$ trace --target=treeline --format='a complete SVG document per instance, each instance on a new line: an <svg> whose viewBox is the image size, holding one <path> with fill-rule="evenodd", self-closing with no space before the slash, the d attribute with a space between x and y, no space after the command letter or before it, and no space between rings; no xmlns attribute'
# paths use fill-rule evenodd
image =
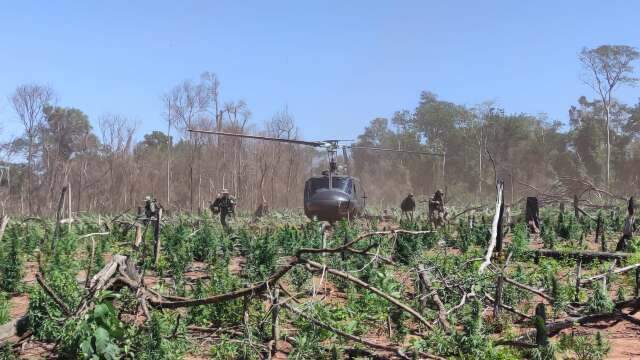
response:
<svg viewBox="0 0 640 360"><path fill-rule="evenodd" d="M55 90L35 84L19 86L10 97L15 117L23 127L22 135L1 145L3 163L0 167L0 203L2 211L27 215L54 214L62 187L69 187L73 212L117 212L136 208L146 195L155 196L166 208L176 211L197 211L204 208L224 186L239 198L242 209L251 210L263 201L275 208L301 207L304 180L326 166L324 154L301 146L190 133L188 127L242 133L254 133L288 139L298 138L298 129L293 117L285 108L256 130L248 105L242 101L221 102L219 81L213 73L204 73L197 82L185 81L163 95L164 129L144 135L139 142L135 124L123 116L107 115L100 118L95 129L81 110L56 105ZM423 92L415 109L398 111L390 119L378 118L371 121L358 138L357 145L438 152L443 157L354 150L351 172L362 179L369 206L394 206L410 191L419 196L432 194L438 187L445 190L450 201L479 203L493 196L495 176L505 181L505 197L508 203L532 192L543 192L562 184L571 191L572 184L590 184L624 196L635 193L640 181L640 104L625 104L615 100L614 91L621 86L636 84L632 62L640 56L635 49L625 46L603 46L593 49L584 49L578 58L585 71L584 80L593 86L593 94L578 97L576 104L567 104L568 122L551 121L543 116L505 113L497 104L486 103L471 107L442 100L432 93Z"/></svg>

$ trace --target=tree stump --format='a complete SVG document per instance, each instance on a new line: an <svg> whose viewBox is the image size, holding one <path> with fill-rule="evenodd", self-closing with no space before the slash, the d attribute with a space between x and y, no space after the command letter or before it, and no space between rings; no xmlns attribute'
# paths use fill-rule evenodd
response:
<svg viewBox="0 0 640 360"><path fill-rule="evenodd" d="M526 219L530 232L535 234L539 233L540 229L539 216L539 210L538 199L535 197L527 197L526 204L526 209L525 213L526 215Z"/></svg>

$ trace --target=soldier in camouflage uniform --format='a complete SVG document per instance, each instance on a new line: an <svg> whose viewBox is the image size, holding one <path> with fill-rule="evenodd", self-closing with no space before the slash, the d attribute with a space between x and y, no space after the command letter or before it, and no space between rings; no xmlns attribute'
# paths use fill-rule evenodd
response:
<svg viewBox="0 0 640 360"><path fill-rule="evenodd" d="M429 216L430 220L435 227L443 226L447 218L448 214L445 208L444 203L444 194L442 190L438 189L435 193L432 199L429 200Z"/></svg>
<svg viewBox="0 0 640 360"><path fill-rule="evenodd" d="M228 229L228 225L226 221L227 216L235 216L235 207L236 203L234 197L230 195L227 189L223 189L214 202L210 205L210 209L214 215L220 214L220 221L222 225L225 229Z"/></svg>
<svg viewBox="0 0 640 360"><path fill-rule="evenodd" d="M145 199L145 217L144 224L146 225L151 219L156 217L157 215L158 209L159 207L155 198L152 199L150 196L146 196Z"/></svg>

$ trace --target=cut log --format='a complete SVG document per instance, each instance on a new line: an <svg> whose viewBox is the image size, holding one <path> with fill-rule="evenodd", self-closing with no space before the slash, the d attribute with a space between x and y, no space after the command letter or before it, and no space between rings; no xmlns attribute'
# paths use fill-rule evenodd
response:
<svg viewBox="0 0 640 360"><path fill-rule="evenodd" d="M529 250L528 252L536 256L549 257L557 259L570 258L576 259L581 258L585 261L591 261L597 259L601 260L624 259L628 258L631 254L628 253L616 252L583 251L552 250L548 249L536 249L534 250Z"/></svg>

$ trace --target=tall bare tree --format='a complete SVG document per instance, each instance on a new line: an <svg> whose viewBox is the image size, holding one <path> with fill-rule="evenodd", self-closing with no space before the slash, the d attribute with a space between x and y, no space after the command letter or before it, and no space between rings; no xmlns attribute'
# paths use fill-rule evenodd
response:
<svg viewBox="0 0 640 360"><path fill-rule="evenodd" d="M192 127L196 121L202 120L206 116L211 100L210 91L206 83L203 81L198 84L194 84L190 81L186 80L182 84L177 86L169 93L164 96L165 105L168 109L168 117L175 125L180 130L186 133L188 129ZM193 172L196 159L196 149L193 134L189 132L188 135L192 148L189 164L190 202L190 207L193 212L194 196L194 176Z"/></svg>
<svg viewBox="0 0 640 360"><path fill-rule="evenodd" d="M587 73L584 79L585 83L591 87L597 94L602 102L606 130L607 144L606 149L607 153L606 166L606 184L609 189L610 183L610 166L611 150L610 127L610 115L613 92L618 85L634 85L638 82L638 78L632 76L633 72L633 67L631 63L640 57L640 53L633 47L622 45L604 45L591 49L584 48L579 55L580 60Z"/></svg>
<svg viewBox="0 0 640 360"><path fill-rule="evenodd" d="M33 187L33 163L36 140L38 136L38 132L44 119L44 106L53 101L54 97L54 93L52 89L46 86L34 84L19 85L11 97L11 102L16 113L24 128L24 135L26 139L27 165L28 165L27 174L27 197L29 212L31 215L33 211L32 197Z"/></svg>

